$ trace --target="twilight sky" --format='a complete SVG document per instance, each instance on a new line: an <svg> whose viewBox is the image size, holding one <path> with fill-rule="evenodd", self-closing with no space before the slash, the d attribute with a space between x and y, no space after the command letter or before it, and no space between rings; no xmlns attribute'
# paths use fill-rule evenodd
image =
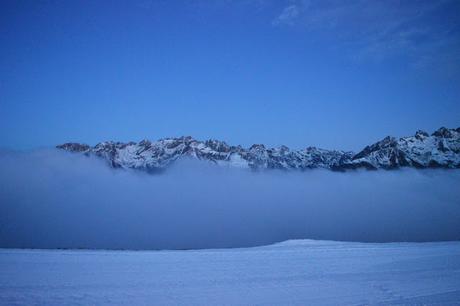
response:
<svg viewBox="0 0 460 306"><path fill-rule="evenodd" d="M215 138L246 146L256 142L272 146L284 144L296 149L312 145L327 148L357 150L389 134L397 136L412 135L418 128L431 132L441 126L460 127L460 0L430 1L311 0L307 1L258 0L160 1L137 0L123 1L79 1L1 0L0 5L0 147L18 149L53 146L62 142L75 141L93 144L105 140L134 141L192 134L197 139Z"/></svg>

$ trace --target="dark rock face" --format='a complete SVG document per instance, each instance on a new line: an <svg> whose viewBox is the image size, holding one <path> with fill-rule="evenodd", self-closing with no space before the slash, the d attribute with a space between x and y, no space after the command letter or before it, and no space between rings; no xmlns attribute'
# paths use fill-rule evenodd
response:
<svg viewBox="0 0 460 306"><path fill-rule="evenodd" d="M187 157L211 162L224 166L247 168L256 170L265 169L302 170L317 168L323 168L338 171L361 168L370 170L383 169L396 169L402 167L427 168L460 168L460 128L456 129L440 128L431 135L423 131L417 131L415 135L398 139L388 136L380 141L366 147L358 153L321 149L314 147L293 151L285 146L274 148L267 148L262 144L256 144L247 149L237 146L231 146L224 142L216 140L198 141L189 136L176 138L161 139L155 142L144 140L137 143L105 142L100 143L93 147L84 144L72 143L65 143L56 147L70 152L80 153L99 156L107 161L112 168L128 168L144 170L152 173L156 173L163 170L180 158Z"/></svg>
<svg viewBox="0 0 460 306"><path fill-rule="evenodd" d="M363 158L375 152L378 152L375 154L381 155L385 154L394 155L394 149L396 148L397 144L396 139L392 137L388 136L382 140L372 145L368 146L367 146L360 152L353 157L352 160L356 160L362 158Z"/></svg>
<svg viewBox="0 0 460 306"><path fill-rule="evenodd" d="M75 152L84 152L89 150L90 148L90 146L85 144L75 143L64 143L64 144L56 146L56 148L61 149L68 151Z"/></svg>
<svg viewBox="0 0 460 306"><path fill-rule="evenodd" d="M419 139L424 139L422 138L427 137L430 135L426 132L421 130L418 130L415 135L416 138Z"/></svg>
<svg viewBox="0 0 460 306"><path fill-rule="evenodd" d="M434 136L446 138L450 138L453 137L453 133L451 133L457 130L450 130L444 127L442 127L436 131L432 134Z"/></svg>

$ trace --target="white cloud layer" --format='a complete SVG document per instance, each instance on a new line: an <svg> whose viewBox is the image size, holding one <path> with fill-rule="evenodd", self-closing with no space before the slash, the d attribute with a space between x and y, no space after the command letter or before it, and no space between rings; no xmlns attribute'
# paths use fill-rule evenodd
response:
<svg viewBox="0 0 460 306"><path fill-rule="evenodd" d="M299 238L363 241L431 241L460 239L460 171L418 171L414 170L336 173L327 171L285 172L264 172L258 173L220 168L201 163L183 162L161 175L148 175L144 173L109 169L101 160L49 150L30 153L0 153L0 247L146 249L174 249L252 246Z"/></svg>

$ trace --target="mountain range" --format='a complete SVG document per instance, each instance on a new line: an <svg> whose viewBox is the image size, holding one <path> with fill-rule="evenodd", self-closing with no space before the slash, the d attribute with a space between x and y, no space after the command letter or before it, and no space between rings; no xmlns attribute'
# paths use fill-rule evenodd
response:
<svg viewBox="0 0 460 306"><path fill-rule="evenodd" d="M285 146L273 148L267 148L262 144L255 144L248 148L240 146L232 146L223 141L213 140L200 141L188 136L184 137L160 139L154 142L143 140L139 142L120 142L106 141L93 146L77 143L65 143L57 146L58 149L80 154L97 156L107 161L110 166L115 168L138 169L154 173L165 169L176 161L185 157L206 161L224 166L246 168L257 170L266 169L303 170L315 168L323 168L338 171L363 168L368 170L387 169L397 169L402 167L425 168L444 168L449 169L460 168L460 128L452 129L442 127L430 135L426 132L419 130L412 136L397 138L388 136L356 153L348 151L332 150L309 147L299 150L291 150Z"/></svg>

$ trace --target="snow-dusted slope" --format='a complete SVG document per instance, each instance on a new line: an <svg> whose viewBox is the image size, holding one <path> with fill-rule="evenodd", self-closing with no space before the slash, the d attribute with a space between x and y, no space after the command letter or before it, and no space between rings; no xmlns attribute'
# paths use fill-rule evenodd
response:
<svg viewBox="0 0 460 306"><path fill-rule="evenodd" d="M264 247L189 251L117 251L65 250L0 250L0 305L230 305L458 305L460 298L460 242L420 243L392 243L376 244L298 240Z"/></svg>
<svg viewBox="0 0 460 306"><path fill-rule="evenodd" d="M137 143L133 142L126 143L114 142L102 142L93 147L75 143L67 143L56 147L64 150L102 157L108 161L112 167L130 168L154 171L163 169L170 165L179 158L186 157L212 162L221 165L236 167L258 169L301 169L321 167L328 168L333 164L338 163L342 160L349 160L352 156L351 152L325 150L312 147L297 151L292 151L284 146L268 149L264 145L256 144L247 149L237 146L230 146L222 141L215 140L199 141L189 137L163 139L153 142L146 140Z"/></svg>
<svg viewBox="0 0 460 306"><path fill-rule="evenodd" d="M431 135L423 131L417 131L415 135L398 139L389 136L378 142L365 148L353 157L350 163L349 160L341 166L348 168L356 168L363 167L373 169L383 168L390 169L408 166L419 168L460 168L460 128L454 129L440 128Z"/></svg>
<svg viewBox="0 0 460 306"><path fill-rule="evenodd" d="M310 147L300 150L291 150L284 146L276 148L267 148L261 144L256 144L247 149L240 146L231 146L222 141L214 140L201 141L188 137L162 139L155 142L144 140L138 143L102 142L93 147L84 144L68 143L56 146L57 148L73 152L99 156L107 160L112 167L140 169L150 171L156 171L164 169L178 159L184 157L188 157L227 166L257 169L280 169L289 170L294 169L303 170L311 168L323 168L337 170L354 169L358 168L377 169L381 168L390 169L407 166L421 168L460 168L460 128L456 129L441 128L431 135L420 130L413 136L396 139L389 136L378 142L365 148L357 154L350 152L320 149L315 147Z"/></svg>

